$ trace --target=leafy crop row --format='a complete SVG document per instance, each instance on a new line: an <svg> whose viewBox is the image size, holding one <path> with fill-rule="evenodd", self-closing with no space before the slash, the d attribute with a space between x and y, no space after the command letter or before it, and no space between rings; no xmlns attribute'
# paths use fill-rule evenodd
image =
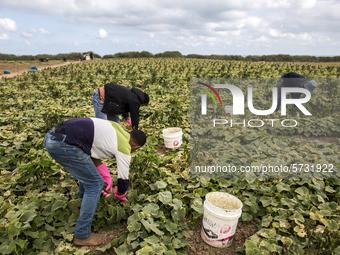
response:
<svg viewBox="0 0 340 255"><path fill-rule="evenodd" d="M190 173L190 158L189 87L191 78L235 78L239 77L262 78L277 78L286 72L295 71L312 78L340 77L340 67L328 67L282 63L251 63L247 62L183 59L115 59L111 60L96 60L23 75L13 79L0 80L0 120L0 158L1 166L0 189L0 254L84 254L89 252L72 246L73 232L81 201L78 197L78 189L76 181L49 157L43 146L43 139L47 131L56 124L64 120L75 117L94 116L91 101L92 91L105 83L114 82L129 87L139 87L150 94L150 105L141 109L141 127L148 135L147 145L133 156L130 174L129 203L120 203L111 198L100 200L93 224L95 230L126 226L126 231L118 238L109 243L99 250L109 253L114 251L119 254L185 254L189 227L193 227L203 214L203 200L208 192L222 190L239 197L244 205L241 221L250 221L255 218L260 219L259 231L236 250L240 253L253 254L273 254L277 253L300 254L335 254L340 251L340 206L340 179L303 179L299 178L281 179L261 179L191 178ZM302 138L288 138L289 133L276 132L272 130L255 130L235 129L227 134L222 134L229 147L234 149L235 159L244 158L251 163L257 151L261 160L270 155L278 155L279 144L287 143L286 149L280 153L320 159L327 157L339 167L339 112L338 95L339 87L329 85L320 96L313 101L314 107L333 109L334 115L328 117L320 113L320 125L316 131L307 123L300 130L300 136L334 137L331 143L310 141L307 146ZM181 126L184 132L183 144L179 149L163 151L162 129L171 126ZM116 169L114 160L108 160L108 165L115 179Z"/></svg>

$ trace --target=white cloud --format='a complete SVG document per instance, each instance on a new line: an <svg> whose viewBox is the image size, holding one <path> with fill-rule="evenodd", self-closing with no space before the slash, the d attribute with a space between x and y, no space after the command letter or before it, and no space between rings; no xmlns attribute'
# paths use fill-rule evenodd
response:
<svg viewBox="0 0 340 255"><path fill-rule="evenodd" d="M311 8L315 6L316 2L316 0L302 0L301 2L301 6L304 8Z"/></svg>
<svg viewBox="0 0 340 255"><path fill-rule="evenodd" d="M39 33L44 35L48 35L51 33L43 28L39 28L38 31Z"/></svg>
<svg viewBox="0 0 340 255"><path fill-rule="evenodd" d="M187 48L189 52L193 46L202 51L211 52L229 50L225 54L234 53L232 49L237 49L241 52L248 50L259 49L270 46L267 50L274 50L278 51L287 49L286 45L295 45L298 50L300 45L305 45L309 40L314 42L316 51L328 50L328 44L340 51L340 0L240 0L236 1L228 0L171 0L142 0L136 1L88 0L84 1L74 0L32 0L28 1L16 0L0 1L0 8L20 11L24 13L49 15L58 18L61 23L78 28L89 26L98 28L97 38L109 38L108 31L115 35L114 39L104 40L117 44L119 49L133 49L137 42L139 47L143 50L153 51L155 47L167 50ZM44 35L53 34L61 37L63 33L53 31L52 27L44 24L46 29L41 28L20 33L24 38L32 38L39 34ZM0 30L6 28L17 29L15 22L10 26L10 22L0 19ZM78 38L73 38L70 43L76 40L81 41L82 46L88 43ZM321 38L328 38L326 45ZM66 41L62 37L61 41ZM99 46L101 41L97 41Z"/></svg>
<svg viewBox="0 0 340 255"><path fill-rule="evenodd" d="M17 29L17 25L15 21L9 18L1 18L0 21L0 32L3 28L5 30L12 31L16 31Z"/></svg>
<svg viewBox="0 0 340 255"><path fill-rule="evenodd" d="M43 28L38 28L40 29L31 29L25 32L22 32L21 35L22 37L27 38L32 38L36 35L39 34L44 35L48 35L51 33Z"/></svg>
<svg viewBox="0 0 340 255"><path fill-rule="evenodd" d="M6 34L0 34L0 41L7 40L9 40L10 39L8 35Z"/></svg>
<svg viewBox="0 0 340 255"><path fill-rule="evenodd" d="M17 26L16 22L12 19L8 18L0 18L0 32L3 30L12 31L12 32L17 30ZM9 40L10 38L8 34L6 33L0 33L0 42L1 41Z"/></svg>
<svg viewBox="0 0 340 255"><path fill-rule="evenodd" d="M267 4L267 7L272 8L311 8L315 6L317 1L315 0L278 0L274 1L272 0L268 0L266 4Z"/></svg>
<svg viewBox="0 0 340 255"><path fill-rule="evenodd" d="M98 33L98 37L103 39L107 38L108 34L107 34L106 30L105 30L101 28L102 29L99 29Z"/></svg>
<svg viewBox="0 0 340 255"><path fill-rule="evenodd" d="M21 35L22 37L27 38L32 38L34 35L34 33L30 32L23 32Z"/></svg>
<svg viewBox="0 0 340 255"><path fill-rule="evenodd" d="M260 36L260 37L255 40L255 41L260 42L265 42L269 41L268 37L264 36Z"/></svg>

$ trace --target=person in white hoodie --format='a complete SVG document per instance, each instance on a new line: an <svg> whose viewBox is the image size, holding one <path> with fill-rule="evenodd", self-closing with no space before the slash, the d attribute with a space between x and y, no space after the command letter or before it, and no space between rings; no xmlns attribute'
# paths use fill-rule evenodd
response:
<svg viewBox="0 0 340 255"><path fill-rule="evenodd" d="M131 153L145 144L146 140L146 134L140 130L133 130L128 133L118 123L97 118L75 118L66 121L54 127L46 134L44 142L46 148L49 154L75 178L79 181L79 195L82 199L79 218L77 219L73 242L77 245L100 245L104 240L104 236L100 234L91 233L91 224L96 210L100 195L110 196L113 188L113 184L111 176L106 164L100 160L116 157L118 178L117 187L113 192L116 198L122 201L127 201L126 195L129 184L129 168L131 160ZM106 186L105 190L102 189L105 182Z"/></svg>

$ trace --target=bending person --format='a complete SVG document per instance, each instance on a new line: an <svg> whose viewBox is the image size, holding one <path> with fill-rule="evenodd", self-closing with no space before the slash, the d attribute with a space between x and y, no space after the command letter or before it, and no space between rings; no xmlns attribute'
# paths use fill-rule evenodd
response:
<svg viewBox="0 0 340 255"><path fill-rule="evenodd" d="M108 83L93 92L92 99L93 104L96 118L106 119L120 123L119 115L123 115L124 119L131 125L133 129L138 129L139 119L139 107L148 105L149 101L149 96L145 93L139 89L135 88L129 89L123 86L111 83Z"/></svg>
<svg viewBox="0 0 340 255"><path fill-rule="evenodd" d="M96 118L74 118L66 121L56 126L46 134L44 144L49 154L68 172L79 181L79 195L82 199L79 218L77 219L74 236L74 244L79 245L98 245L102 243L104 239L104 235L91 233L91 225L101 193L108 197L113 188L112 178L106 164L102 163L100 159L109 159L115 157L117 162L118 182L114 194L116 198L123 201L127 201L126 196L129 183L129 168L131 160L131 153L145 144L146 138L144 132L137 130L133 130L129 133L123 130L122 126L114 122L109 121ZM104 182L108 186L102 191Z"/></svg>

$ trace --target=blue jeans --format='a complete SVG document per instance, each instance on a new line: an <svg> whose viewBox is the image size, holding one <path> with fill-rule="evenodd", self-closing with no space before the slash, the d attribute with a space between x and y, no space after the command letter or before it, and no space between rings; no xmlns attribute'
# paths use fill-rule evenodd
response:
<svg viewBox="0 0 340 255"><path fill-rule="evenodd" d="M92 97L92 101L95 113L95 117L98 118L113 121L117 123L120 123L119 116L117 115L108 115L104 113L101 112L101 111L103 108L103 103L100 99L100 96L98 92L98 89L96 89L93 93Z"/></svg>
<svg viewBox="0 0 340 255"><path fill-rule="evenodd" d="M70 145L64 142L66 135L61 135L57 139L50 130L45 137L44 144L49 154L68 172L79 181L79 196L82 197L82 201L79 218L78 218L76 223L74 237L80 239L87 239L91 234L91 226L103 186L104 182L102 177L99 173L90 156L78 147L76 146Z"/></svg>

